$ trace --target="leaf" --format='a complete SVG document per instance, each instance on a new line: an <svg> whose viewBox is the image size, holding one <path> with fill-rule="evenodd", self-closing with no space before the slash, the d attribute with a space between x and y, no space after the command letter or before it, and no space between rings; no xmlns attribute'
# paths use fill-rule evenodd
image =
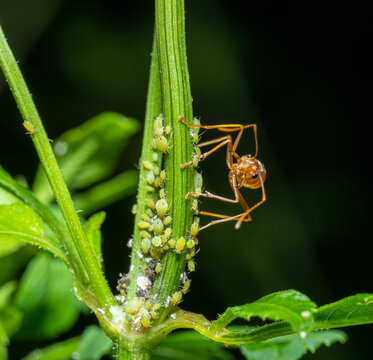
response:
<svg viewBox="0 0 373 360"><path fill-rule="evenodd" d="M55 343L51 345L41 349L36 349L26 356L23 360L65 360L72 359L72 354L76 353L81 337L76 337L61 342Z"/></svg>
<svg viewBox="0 0 373 360"><path fill-rule="evenodd" d="M22 318L22 313L14 306L9 306L2 309L0 309L0 323L5 330L7 334L7 336L11 337L19 328L21 324Z"/></svg>
<svg viewBox="0 0 373 360"><path fill-rule="evenodd" d="M113 345L112 341L104 332L101 328L95 325L90 325L92 326L87 327L83 333L78 347L76 352L79 360L98 360L104 355L110 352Z"/></svg>
<svg viewBox="0 0 373 360"><path fill-rule="evenodd" d="M241 351L245 358L249 360L265 360L269 359L274 360L295 360L299 359L309 351L313 353L321 346L324 345L329 346L337 342L344 343L347 339L346 335L343 331L333 330L328 331L323 331L313 332L307 335L307 337L303 339L297 334L282 336L259 343L241 346Z"/></svg>
<svg viewBox="0 0 373 360"><path fill-rule="evenodd" d="M20 203L15 203L13 204L0 206L0 254L8 254L11 248L20 247L20 241L46 249L64 261L67 262L66 254L62 251L60 244L53 239L49 239L43 235L43 229L38 215L27 205Z"/></svg>
<svg viewBox="0 0 373 360"><path fill-rule="evenodd" d="M72 291L73 286L72 281L72 277L65 264L45 253L43 253L31 260L26 270L21 279L18 291L15 298L15 304L24 314L24 319L21 328L16 337L23 339L51 339L69 330L76 322L83 305L75 296Z"/></svg>
<svg viewBox="0 0 373 360"><path fill-rule="evenodd" d="M97 261L101 268L102 262L101 237L101 233L100 228L106 217L106 213L102 211L91 216L86 223L84 229L86 233L89 242L97 259Z"/></svg>
<svg viewBox="0 0 373 360"><path fill-rule="evenodd" d="M8 358L7 353L8 337L6 332L4 328L0 322L0 360L7 360Z"/></svg>
<svg viewBox="0 0 373 360"><path fill-rule="evenodd" d="M89 214L129 195L134 193L138 183L138 172L134 170L126 171L111 179L95 186L86 191L74 195L73 198L76 208L82 211L83 216Z"/></svg>
<svg viewBox="0 0 373 360"><path fill-rule="evenodd" d="M230 360L234 358L226 349L222 343L215 342L200 334L193 331L184 331L180 332L177 332L170 335L165 339L162 342L155 350L152 354L152 359L156 360L167 359L190 360L188 359L203 360Z"/></svg>
<svg viewBox="0 0 373 360"><path fill-rule="evenodd" d="M59 165L63 172L64 178L70 190L79 189L86 187L104 179L110 175L116 164L127 139L139 130L139 121L114 112L104 112L88 120L78 127L65 132L54 144L54 149ZM40 166L37 172L33 188L39 199L44 202L50 202L52 198L51 192L48 181L41 166Z"/></svg>
<svg viewBox="0 0 373 360"><path fill-rule="evenodd" d="M320 307L315 314L316 327L319 329L323 329L341 327L372 323L373 321L373 294L364 293L348 297L336 302Z"/></svg>
<svg viewBox="0 0 373 360"><path fill-rule="evenodd" d="M266 296L252 303L240 306L230 307L226 311L219 319L213 322L213 329L217 331L221 330L228 324L238 317L248 320L253 316L257 316L264 320L268 319L276 321L281 320L285 320L290 323L295 332L305 332L312 330L314 321L313 318L313 313L316 308L316 304L303 294L294 290L288 290L274 293Z"/></svg>
<svg viewBox="0 0 373 360"><path fill-rule="evenodd" d="M0 289L0 309L9 305L11 301L11 298L16 289L17 285L15 280L11 280L13 281L9 281L3 285Z"/></svg>

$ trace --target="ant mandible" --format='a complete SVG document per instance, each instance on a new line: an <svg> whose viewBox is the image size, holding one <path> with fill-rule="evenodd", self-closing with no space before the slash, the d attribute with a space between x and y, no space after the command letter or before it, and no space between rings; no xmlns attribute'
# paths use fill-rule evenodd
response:
<svg viewBox="0 0 373 360"><path fill-rule="evenodd" d="M199 210L199 214L220 218L219 220L215 220L199 228L199 231L216 224L224 222L237 220L235 226L236 230L240 227L243 221L251 221L251 217L250 213L266 201L266 196L264 187L264 183L266 176L266 171L264 166L257 158L258 151L257 132L257 128L256 124L240 125L242 124L232 124L212 125L206 126L189 124L182 116L178 119L189 127L195 128L212 129L216 129L223 132L238 132L234 142L232 142L232 136L228 135L198 144L198 148L214 144L218 144L210 150L200 155L200 160L203 160L221 147L227 145L226 161L229 171L229 182L235 195L235 199L231 199L216 195L206 191L203 193L191 192L186 195L186 199L192 195L212 198L231 203L240 203L244 212L234 216L223 215ZM245 155L241 157L235 152L241 139L243 131L248 128L253 128L255 139L255 155ZM254 189L262 189L262 200L250 208L239 190L243 187ZM182 169L193 163L193 160L181 165Z"/></svg>

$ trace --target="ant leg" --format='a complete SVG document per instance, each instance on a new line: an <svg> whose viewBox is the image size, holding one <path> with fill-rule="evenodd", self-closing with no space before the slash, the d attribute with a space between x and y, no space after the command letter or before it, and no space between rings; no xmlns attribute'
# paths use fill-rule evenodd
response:
<svg viewBox="0 0 373 360"><path fill-rule="evenodd" d="M180 115L179 120L189 127L196 128L201 128L209 130L210 129L217 129L221 131L229 132L238 131L243 126L240 124L230 124L210 125L196 125L190 124L181 116Z"/></svg>
<svg viewBox="0 0 373 360"><path fill-rule="evenodd" d="M245 213L243 213L238 221L235 226L236 229L238 229L243 221L247 221L246 218L246 216L250 216L251 219L250 213L266 201L266 195L264 187L264 185L261 175L260 177L262 192L262 200L252 207L246 210Z"/></svg>
<svg viewBox="0 0 373 360"><path fill-rule="evenodd" d="M213 225L215 225L219 223L227 222L228 221L232 221L236 220L242 216L242 214L240 214L233 216L229 216L218 214L207 212L202 211L198 214L212 216L222 218L219 220L214 220L207 224L199 228L199 231L203 230ZM251 216L250 218L246 218L242 221L249 221L251 220Z"/></svg>
<svg viewBox="0 0 373 360"><path fill-rule="evenodd" d="M243 132L244 129L252 127L254 132L255 144L255 149L256 149L255 153L255 157L257 157L258 151L257 131L257 125L255 124L247 124L249 125L242 126L240 130L239 128L239 133L238 133L232 148L232 151L235 152L241 139Z"/></svg>
<svg viewBox="0 0 373 360"><path fill-rule="evenodd" d="M200 154L200 159L203 160L217 150L223 146L227 144L228 144L229 149L231 147L232 139L230 135L229 135L222 137L209 141L199 144L198 147L201 147L213 144L218 142L220 141L222 142L210 150L201 155ZM193 163L193 160L181 165L181 168L184 168Z"/></svg>

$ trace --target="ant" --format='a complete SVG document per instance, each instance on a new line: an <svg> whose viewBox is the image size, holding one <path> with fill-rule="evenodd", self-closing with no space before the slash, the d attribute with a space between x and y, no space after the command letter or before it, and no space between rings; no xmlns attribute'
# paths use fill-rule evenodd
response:
<svg viewBox="0 0 373 360"><path fill-rule="evenodd" d="M191 192L186 195L187 200L192 195L212 198L231 203L240 203L244 212L234 216L228 216L199 210L199 214L220 218L220 220L214 220L198 229L201 230L213 225L224 222L237 220L234 228L239 229L243 221L251 221L251 217L250 213L266 201L266 196L264 187L264 183L266 176L266 171L264 166L257 158L258 151L257 132L257 128L256 124L250 124L246 125L236 124L208 125L210 126L195 125L189 124L182 116L178 119L189 127L193 128L214 129L224 132L238 132L238 133L233 143L231 134L198 144L197 146L200 147L216 144L212 149L200 155L200 160L203 160L221 147L227 145L226 160L229 171L229 183L235 195L235 199L231 199L216 195L206 191L203 193ZM248 128L253 128L255 139L255 146L256 148L255 155L245 155L241 157L235 152L241 139L243 131ZM239 190L243 187L254 189L262 189L262 200L250 208ZM182 169L193 163L193 160L181 165Z"/></svg>

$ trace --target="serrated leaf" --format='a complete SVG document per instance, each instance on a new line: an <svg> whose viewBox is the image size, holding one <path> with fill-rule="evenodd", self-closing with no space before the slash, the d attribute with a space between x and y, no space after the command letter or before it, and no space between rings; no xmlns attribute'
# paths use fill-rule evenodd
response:
<svg viewBox="0 0 373 360"><path fill-rule="evenodd" d="M9 251L9 248L14 247L20 247L19 243L23 242L40 247L53 253L54 255L67 262L66 254L61 249L60 244L55 241L55 239L49 239L44 236L40 219L36 213L28 206L22 203L15 203L13 204L0 206L0 255L4 251Z"/></svg>
<svg viewBox="0 0 373 360"><path fill-rule="evenodd" d="M113 346L112 340L108 337L100 327L92 325L85 329L83 333L78 347L76 352L79 356L79 360L98 360L104 355L110 352L110 351Z"/></svg>
<svg viewBox="0 0 373 360"><path fill-rule="evenodd" d="M114 112L104 112L85 122L78 127L70 130L63 134L54 144L54 149L59 165L63 171L64 178L70 190L79 189L89 186L105 178L110 175L114 168L127 139L139 130L139 121ZM43 169L39 167L36 176L33 188L39 199L45 202L50 202L52 198L51 192L48 181L44 173Z"/></svg>
<svg viewBox="0 0 373 360"><path fill-rule="evenodd" d="M347 339L346 335L343 331L333 330L328 331L323 331L313 332L307 335L307 337L303 339L297 334L282 336L259 343L241 346L241 351L247 360L265 360L269 359L274 360L295 360L299 359L309 351L313 353L322 345L331 346L332 344L337 342L344 343Z"/></svg>
<svg viewBox="0 0 373 360"><path fill-rule="evenodd" d="M51 345L41 349L36 349L26 356L23 360L67 360L73 358L72 354L76 353L81 337L76 337L61 342L55 343Z"/></svg>
<svg viewBox="0 0 373 360"><path fill-rule="evenodd" d="M100 228L106 217L106 213L102 211L91 216L86 223L84 229L86 233L89 243L90 243L98 263L101 268L102 262L101 237L102 239Z"/></svg>
<svg viewBox="0 0 373 360"><path fill-rule="evenodd" d="M21 328L17 334L17 338L40 339L51 339L69 330L75 323L83 306L72 292L73 286L72 277L65 264L59 260L44 253L32 259L21 279L15 299L15 304L24 314L24 319Z"/></svg>
<svg viewBox="0 0 373 360"><path fill-rule="evenodd" d="M234 357L228 352L223 344L215 342L204 336L193 331L180 331L182 332L177 332L170 335L162 341L158 348L156 348L152 354L152 359L156 360L171 359L186 360L190 359L201 360L230 360Z"/></svg>
<svg viewBox="0 0 373 360"><path fill-rule="evenodd" d="M274 293L266 296L252 303L240 306L230 307L226 311L220 318L213 323L213 329L219 331L235 319L239 317L244 319L249 320L254 316L257 316L264 320L269 319L274 321L283 320L288 321L296 332L307 332L311 330L313 326L313 312L316 308L316 304L303 294L294 290L288 290Z"/></svg>
<svg viewBox="0 0 373 360"><path fill-rule="evenodd" d="M336 302L320 307L315 314L316 325L318 329L323 329L349 326L372 323L373 321L373 294L364 293L348 297Z"/></svg>

